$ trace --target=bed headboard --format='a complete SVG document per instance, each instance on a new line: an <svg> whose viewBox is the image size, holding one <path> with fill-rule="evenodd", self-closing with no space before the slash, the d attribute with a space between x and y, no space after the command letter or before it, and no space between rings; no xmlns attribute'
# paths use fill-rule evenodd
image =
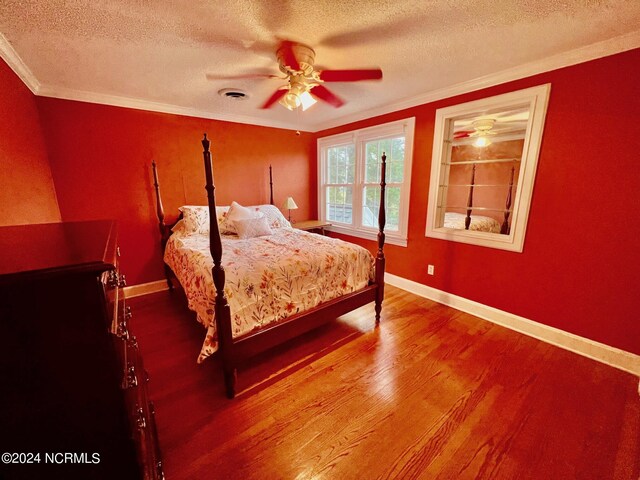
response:
<svg viewBox="0 0 640 480"><path fill-rule="evenodd" d="M164 251L167 242L172 232L171 230L183 216L181 212L176 220L170 224L165 224L165 214L162 201L157 165L154 159L152 161L152 167L155 193L156 197L156 214L158 221L159 230L161 235L161 240L162 250ZM272 165L269 165L269 203L274 206ZM202 142L204 147L204 141L209 142L205 132Z"/></svg>

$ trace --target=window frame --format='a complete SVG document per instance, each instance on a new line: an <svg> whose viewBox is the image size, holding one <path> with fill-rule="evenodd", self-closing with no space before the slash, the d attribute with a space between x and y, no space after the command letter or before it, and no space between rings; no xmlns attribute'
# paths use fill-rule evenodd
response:
<svg viewBox="0 0 640 480"><path fill-rule="evenodd" d="M365 182L366 143L371 141L404 136L405 141L404 150L404 162L403 181L400 185L401 191L400 198L398 231L390 231L385 228L386 243L407 247L409 209L415 126L415 116L404 119L320 138L317 140L318 176L318 209L319 219L331 223L327 230L339 233L372 240L377 240L378 226L370 227L362 225L362 214L364 191L365 186L373 185ZM352 215L353 225L327 220L326 215L326 188L334 184L327 184L327 152L329 148L342 146L351 144L355 147L355 171L352 195ZM387 182L387 186L397 186L398 182ZM388 168L387 169L387 179L389 179Z"/></svg>

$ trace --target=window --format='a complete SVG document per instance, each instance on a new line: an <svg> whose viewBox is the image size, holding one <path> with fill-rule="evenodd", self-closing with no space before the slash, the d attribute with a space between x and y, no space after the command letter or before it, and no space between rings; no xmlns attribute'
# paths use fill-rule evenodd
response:
<svg viewBox="0 0 640 480"><path fill-rule="evenodd" d="M363 238L376 239L378 228L378 215L380 200L380 186L381 156L386 153L386 189L385 202L386 216L385 235L388 243L406 246L413 139L415 118L403 120L318 139L319 177L319 213L321 219L331 223L330 230Z"/></svg>
<svg viewBox="0 0 640 480"><path fill-rule="evenodd" d="M426 236L436 238L513 251L522 252L531 197L542 136L550 85L540 86L436 110L436 117L427 220Z"/></svg>

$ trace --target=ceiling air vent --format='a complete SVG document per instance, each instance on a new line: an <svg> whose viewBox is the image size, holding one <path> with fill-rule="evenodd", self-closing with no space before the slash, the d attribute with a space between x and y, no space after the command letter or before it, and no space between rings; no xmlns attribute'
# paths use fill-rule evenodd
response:
<svg viewBox="0 0 640 480"><path fill-rule="evenodd" d="M244 100L250 96L247 93L239 89L231 88L226 88L218 91L218 94L223 97L238 101Z"/></svg>

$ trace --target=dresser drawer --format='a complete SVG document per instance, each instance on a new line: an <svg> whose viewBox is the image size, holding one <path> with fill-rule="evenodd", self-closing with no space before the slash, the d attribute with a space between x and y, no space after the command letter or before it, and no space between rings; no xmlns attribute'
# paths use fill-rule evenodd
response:
<svg viewBox="0 0 640 480"><path fill-rule="evenodd" d="M130 329L132 314L131 310L126 301L123 290L126 285L126 280L119 270L119 250L117 248L115 268L104 273L101 279L104 291L106 303L109 329L118 359L120 386L122 390L131 439L134 440L138 461L143 480L164 479L153 406L148 397L148 386L149 377L144 367L138 346L137 340Z"/></svg>
<svg viewBox="0 0 640 480"><path fill-rule="evenodd" d="M138 457L126 396L122 386L128 346L122 338L112 334L112 322L124 316L126 306L122 302L123 277L118 273L116 223L109 221L59 223L19 227L19 245L8 254L33 263L0 278L0 368L2 383L0 398L0 452L90 452L100 454L100 463L89 465L61 464L2 465L0 469L0 478L51 478L109 480L141 480L143 460Z"/></svg>
<svg viewBox="0 0 640 480"><path fill-rule="evenodd" d="M128 362L126 378L126 399L131 429L137 447L144 479L155 480L164 478L155 420L155 413L153 405L149 400L148 391L149 374L144 367L142 359L139 353L136 337L132 336L127 342L127 356Z"/></svg>

